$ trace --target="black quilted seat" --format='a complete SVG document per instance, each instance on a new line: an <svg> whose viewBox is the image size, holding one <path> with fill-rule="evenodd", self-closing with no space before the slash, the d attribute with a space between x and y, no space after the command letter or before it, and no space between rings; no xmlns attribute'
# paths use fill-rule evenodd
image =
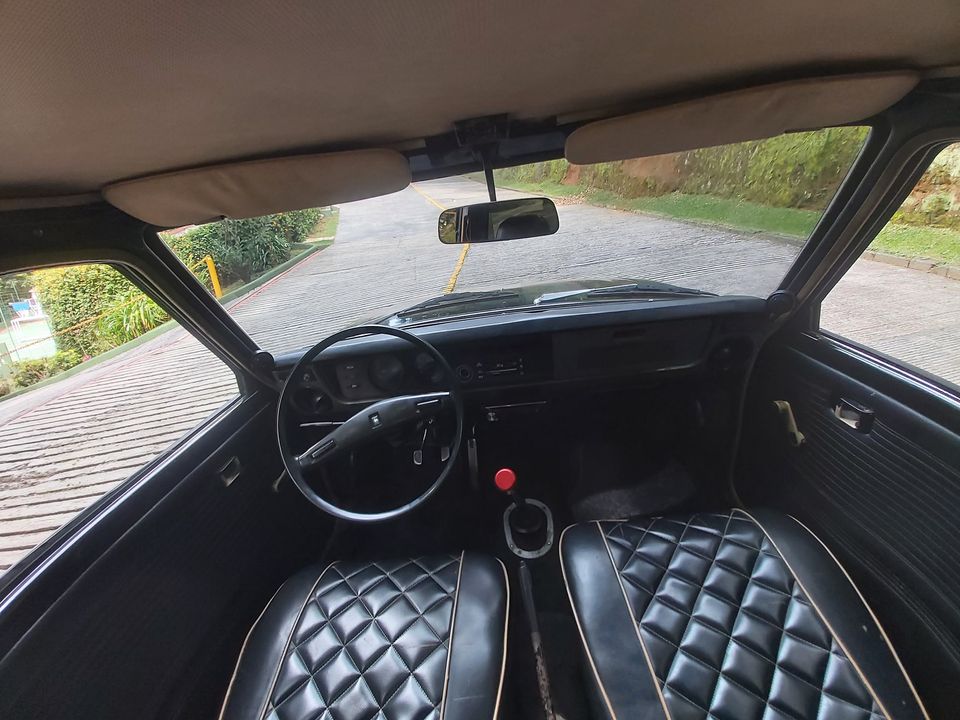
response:
<svg viewBox="0 0 960 720"><path fill-rule="evenodd" d="M390 720L489 720L496 715L503 676L508 599L505 569L496 559L467 553L383 562L337 562L325 568L311 567L288 580L274 596L248 635L220 716L226 720L326 720L331 719Z"/></svg>
<svg viewBox="0 0 960 720"><path fill-rule="evenodd" d="M568 589L595 684L595 705L600 714L615 718L710 718L738 720L872 720L876 718L925 718L924 710L892 647L856 588L827 548L796 520L772 511L733 511L582 524L567 529L561 541L561 555Z"/></svg>

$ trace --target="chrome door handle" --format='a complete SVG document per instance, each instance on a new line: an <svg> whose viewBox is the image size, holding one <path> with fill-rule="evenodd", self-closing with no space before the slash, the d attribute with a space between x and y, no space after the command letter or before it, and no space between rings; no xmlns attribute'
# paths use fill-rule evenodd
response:
<svg viewBox="0 0 960 720"><path fill-rule="evenodd" d="M869 432L873 424L874 418L874 414L873 410L857 402L842 397L833 409L833 415L844 424L862 433Z"/></svg>

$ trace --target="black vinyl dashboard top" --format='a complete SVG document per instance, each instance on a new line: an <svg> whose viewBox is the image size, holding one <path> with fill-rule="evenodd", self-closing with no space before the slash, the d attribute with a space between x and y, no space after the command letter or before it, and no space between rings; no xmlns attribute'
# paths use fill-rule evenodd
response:
<svg viewBox="0 0 960 720"><path fill-rule="evenodd" d="M756 349L768 320L765 300L753 297L729 296L633 302L615 302L517 309L494 315L468 316L404 328L434 345L457 370L466 391L522 385L575 381L693 369L727 363L742 364ZM430 372L409 344L389 336L370 336L347 341L330 348L314 366L315 378L304 378L306 384L324 388L337 404L361 403L400 392L421 392L431 387ZM303 351L277 356L275 373L282 380Z"/></svg>

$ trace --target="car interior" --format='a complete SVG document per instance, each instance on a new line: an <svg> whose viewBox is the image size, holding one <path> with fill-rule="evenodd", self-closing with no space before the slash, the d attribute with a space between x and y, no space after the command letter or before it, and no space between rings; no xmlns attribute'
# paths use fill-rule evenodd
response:
<svg viewBox="0 0 960 720"><path fill-rule="evenodd" d="M818 328L821 302L873 240L938 152L960 138L960 5L940 0L899 7L865 2L701 5L463 2L196 5L129 1L92 7L13 2L0 9L0 272L82 262L110 263L141 288L236 374L240 394L213 416L79 514L0 576L0 718L445 719L708 718L786 719L956 718L960 695L960 387ZM618 302L547 301L516 309L485 296L474 312L448 317L429 299L415 322L352 325L293 350L260 346L186 268L157 233L165 229L377 197L429 180L482 172L491 203L441 211L435 245L510 241L504 252L563 227L551 202L498 204L492 170L559 158L585 165L848 125L870 128L862 149L778 287L766 297L699 292L677 285L604 288Z"/></svg>

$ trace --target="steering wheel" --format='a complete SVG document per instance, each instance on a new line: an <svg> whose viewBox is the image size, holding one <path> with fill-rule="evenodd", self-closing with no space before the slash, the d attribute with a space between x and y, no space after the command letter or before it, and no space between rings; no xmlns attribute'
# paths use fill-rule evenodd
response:
<svg viewBox="0 0 960 720"><path fill-rule="evenodd" d="M434 494L453 471L461 451L465 413L458 378L444 357L428 342L406 331L386 326L369 325L354 327L329 336L304 354L290 372L284 385L278 402L277 421L278 440L284 466L297 487L308 500L322 510L338 518L356 522L375 522L393 519L418 507ZM431 356L446 382L447 390L414 395L403 395L374 402L362 409L316 443L299 452L292 447L289 426L296 413L293 398L306 368L331 346L349 339L371 335L389 335L406 341ZM380 512L357 512L337 505L319 494L306 480L307 474L337 458L361 449L365 445L407 424L432 419L451 409L455 412L456 426L449 456L437 477L420 495L402 505Z"/></svg>

